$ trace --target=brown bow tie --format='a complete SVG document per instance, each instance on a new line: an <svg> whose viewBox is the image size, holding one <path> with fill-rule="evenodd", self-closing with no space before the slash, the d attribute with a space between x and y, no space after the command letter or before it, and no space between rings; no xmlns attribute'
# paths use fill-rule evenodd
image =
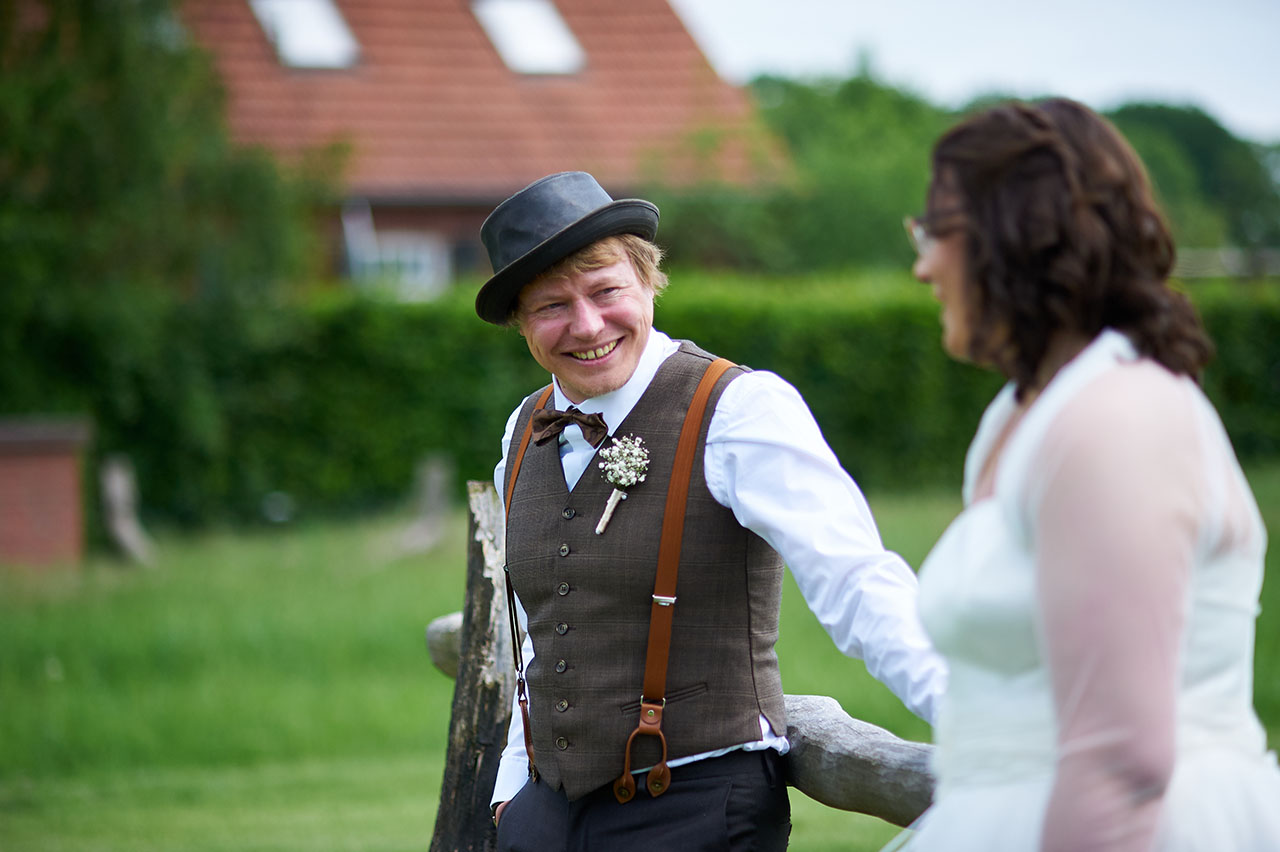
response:
<svg viewBox="0 0 1280 852"><path fill-rule="evenodd" d="M586 414L572 407L566 411L551 409L538 409L533 412L532 418L533 438L536 444L540 445L558 435L566 426L575 423L580 427L585 438L592 446L598 448L608 435L608 427L599 413Z"/></svg>

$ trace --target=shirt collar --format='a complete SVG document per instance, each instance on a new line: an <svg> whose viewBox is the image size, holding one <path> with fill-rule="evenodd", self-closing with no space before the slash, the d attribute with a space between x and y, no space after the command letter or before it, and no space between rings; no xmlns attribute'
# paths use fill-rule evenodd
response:
<svg viewBox="0 0 1280 852"><path fill-rule="evenodd" d="M679 348L679 343L656 329L651 328L645 348L632 375L622 387L614 391L586 400L579 404L572 403L561 390L558 380L553 376L555 407L561 411L573 406L586 413L600 413L608 426L610 435L614 434L617 427L628 415L648 387L663 362Z"/></svg>

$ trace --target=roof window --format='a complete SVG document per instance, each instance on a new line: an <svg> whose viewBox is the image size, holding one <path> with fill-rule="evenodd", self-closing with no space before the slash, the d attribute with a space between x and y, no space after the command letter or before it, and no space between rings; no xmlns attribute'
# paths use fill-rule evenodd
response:
<svg viewBox="0 0 1280 852"><path fill-rule="evenodd" d="M472 10L505 64L513 71L525 74L570 74L580 71L585 66L585 54L551 0L473 0Z"/></svg>
<svg viewBox="0 0 1280 852"><path fill-rule="evenodd" d="M333 0L249 0L250 5L265 33L274 46L282 64L296 68L319 69L339 69L352 67L359 58L359 45Z"/></svg>

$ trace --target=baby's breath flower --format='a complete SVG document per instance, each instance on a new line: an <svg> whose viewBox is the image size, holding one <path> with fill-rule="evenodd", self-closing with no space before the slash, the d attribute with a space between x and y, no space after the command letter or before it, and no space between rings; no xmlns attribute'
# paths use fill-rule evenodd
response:
<svg viewBox="0 0 1280 852"><path fill-rule="evenodd" d="M596 534L602 534L619 502L627 497L624 489L645 481L649 456L641 438L634 436L614 437L610 446L598 452L602 460L598 466L603 471L606 481L615 486L609 498L603 515L595 530Z"/></svg>

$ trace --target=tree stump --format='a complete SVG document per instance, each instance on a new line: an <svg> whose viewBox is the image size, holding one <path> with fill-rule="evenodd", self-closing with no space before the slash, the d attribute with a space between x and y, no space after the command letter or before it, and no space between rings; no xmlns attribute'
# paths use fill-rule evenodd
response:
<svg viewBox="0 0 1280 852"><path fill-rule="evenodd" d="M430 852L465 852L496 849L496 834L489 816L489 802L506 736L515 685L505 592L504 551L504 521L497 496L490 483L468 482L470 513L466 603L461 624L459 653L444 777Z"/></svg>

